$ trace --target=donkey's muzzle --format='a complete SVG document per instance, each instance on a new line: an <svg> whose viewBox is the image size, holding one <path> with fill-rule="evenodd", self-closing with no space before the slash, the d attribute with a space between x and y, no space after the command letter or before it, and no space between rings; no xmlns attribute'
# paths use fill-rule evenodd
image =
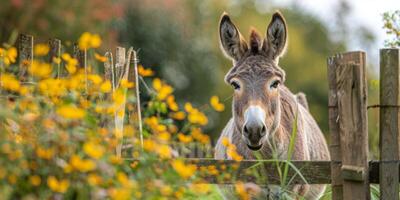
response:
<svg viewBox="0 0 400 200"><path fill-rule="evenodd" d="M265 113L263 109L262 109L258 106L251 106L246 110L245 115L245 122L243 126L243 135L246 139L247 145L251 150L259 150L262 146L262 139L266 134L266 127L264 122L265 120Z"/></svg>

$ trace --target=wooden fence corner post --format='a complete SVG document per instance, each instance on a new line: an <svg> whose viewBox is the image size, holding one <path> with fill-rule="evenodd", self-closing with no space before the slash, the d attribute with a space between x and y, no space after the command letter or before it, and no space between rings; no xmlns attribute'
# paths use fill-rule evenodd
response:
<svg viewBox="0 0 400 200"><path fill-rule="evenodd" d="M339 61L336 67L337 100L338 110L338 118L340 138L340 144L342 160L342 166L341 173L343 180L343 199L347 200L360 199L370 200L369 185L368 146L367 113L367 93L366 70L366 57L364 52L350 52L344 53L339 56Z"/></svg>
<svg viewBox="0 0 400 200"><path fill-rule="evenodd" d="M49 63L55 63L55 65L57 69L57 78L60 78L62 73L61 70L62 70L60 66L60 62L54 62L54 58L60 59L61 53L61 40L57 39L51 39L48 41L50 50L49 53Z"/></svg>
<svg viewBox="0 0 400 200"><path fill-rule="evenodd" d="M379 125L380 133L380 140L379 144L380 148L380 166L379 170L380 190L380 199L384 200L388 199L395 200L399 200L399 142L399 111L400 99L399 95L400 83L400 54L399 49L391 48L393 49L381 49L380 52L380 127Z"/></svg>
<svg viewBox="0 0 400 200"><path fill-rule="evenodd" d="M19 73L18 75L20 80L25 81L30 79L27 73L28 68L31 64L33 59L33 46L34 41L33 36L30 35L20 34L18 38L18 55L19 69Z"/></svg>
<svg viewBox="0 0 400 200"><path fill-rule="evenodd" d="M328 103L329 115L329 131L331 139L330 149L331 161L331 175L332 179L331 183L332 193L332 200L343 200L343 181L340 175L341 173L341 155L340 140L338 119L337 96L336 73L336 69L339 57L333 56L328 58L327 64L329 91L328 97L329 97Z"/></svg>

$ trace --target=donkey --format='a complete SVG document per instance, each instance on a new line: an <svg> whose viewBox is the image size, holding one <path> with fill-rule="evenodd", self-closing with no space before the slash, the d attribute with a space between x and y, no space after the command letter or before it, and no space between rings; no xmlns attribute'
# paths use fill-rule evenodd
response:
<svg viewBox="0 0 400 200"><path fill-rule="evenodd" d="M221 49L233 62L233 66L225 77L225 82L231 85L234 91L232 108L233 116L226 125L215 147L215 159L231 159L227 152L227 148L223 145L222 138L226 138L237 147L237 153L245 159L256 159L253 153L257 150L262 159L271 159L273 147L279 159L286 159L294 123L297 123L297 136L294 141L293 160L329 160L330 156L324 136L309 111L306 98L303 93L295 95L284 85L285 79L285 72L278 64L280 58L286 49L288 32L285 20L280 12L275 12L270 23L267 28L265 39L262 40L260 35L252 28L248 45L226 12L220 18L219 31ZM293 193L306 199L319 199L325 190L325 185L296 185L291 187ZM232 198L233 192L225 187L222 191L225 198ZM271 195L264 188L262 193L264 200Z"/></svg>

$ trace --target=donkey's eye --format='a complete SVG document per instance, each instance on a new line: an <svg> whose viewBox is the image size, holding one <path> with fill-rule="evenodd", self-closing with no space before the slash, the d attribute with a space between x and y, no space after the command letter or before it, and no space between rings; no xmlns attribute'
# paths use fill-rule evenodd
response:
<svg viewBox="0 0 400 200"><path fill-rule="evenodd" d="M280 82L279 80L275 80L270 86L271 89L275 89L279 86Z"/></svg>
<svg viewBox="0 0 400 200"><path fill-rule="evenodd" d="M240 86L238 82L234 81L231 82L232 87L236 90L240 89Z"/></svg>

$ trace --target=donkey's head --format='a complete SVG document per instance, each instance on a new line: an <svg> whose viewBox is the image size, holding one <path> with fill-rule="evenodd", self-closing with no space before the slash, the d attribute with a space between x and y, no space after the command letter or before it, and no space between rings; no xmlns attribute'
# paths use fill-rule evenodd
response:
<svg viewBox="0 0 400 200"><path fill-rule="evenodd" d="M285 50L287 37L287 30L284 18L279 12L276 12L267 28L264 40L255 30L251 30L249 46L245 41L237 28L231 20L228 14L224 13L220 21L219 31L221 47L226 56L233 60L233 66L226 76L224 80L234 88L233 102L233 114L235 126L240 130L244 141L251 150L259 150L266 141L274 135L280 123L280 101L279 86L284 82L285 74L283 70L278 66L279 58Z"/></svg>

